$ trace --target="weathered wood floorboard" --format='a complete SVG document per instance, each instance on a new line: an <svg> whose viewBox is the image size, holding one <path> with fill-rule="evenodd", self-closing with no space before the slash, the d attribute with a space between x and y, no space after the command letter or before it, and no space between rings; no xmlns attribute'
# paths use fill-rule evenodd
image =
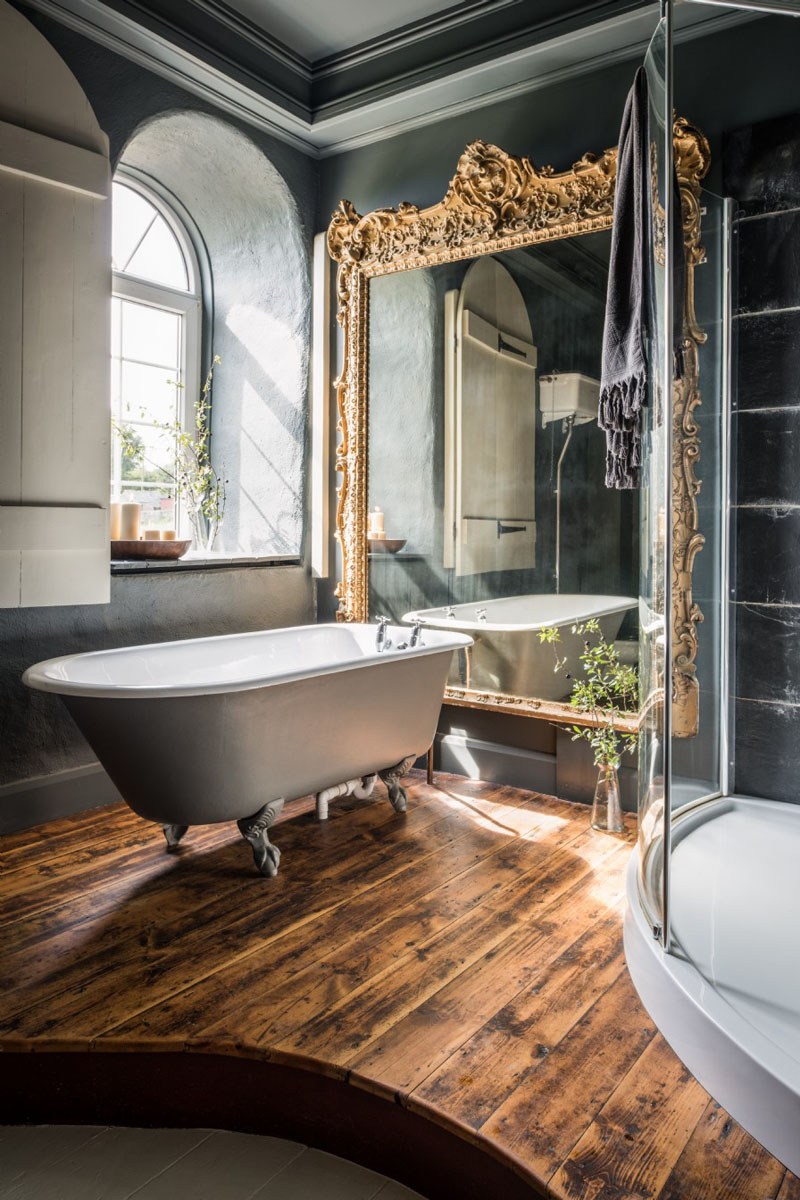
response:
<svg viewBox="0 0 800 1200"><path fill-rule="evenodd" d="M274 836L284 855L276 880L257 877L248 850L233 825L192 829L178 855L166 856L159 831L121 806L78 815L4 839L0 847L0 1050L105 1049L241 1052L334 1076L391 1099L514 1165L539 1193L569 1200L800 1200L800 1183L721 1110L671 1052L646 1015L626 973L621 937L624 873L633 838L610 838L588 829L588 809L551 798L440 774L431 787L415 772L406 816L394 815L382 792L374 802L337 801L326 824L317 824L308 801L288 806Z"/></svg>

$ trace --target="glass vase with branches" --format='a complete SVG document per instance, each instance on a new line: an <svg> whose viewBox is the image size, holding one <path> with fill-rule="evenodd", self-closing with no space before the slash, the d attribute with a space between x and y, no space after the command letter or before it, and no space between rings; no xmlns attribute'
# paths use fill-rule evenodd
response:
<svg viewBox="0 0 800 1200"><path fill-rule="evenodd" d="M616 647L604 639L597 619L590 620L571 626L571 634L583 637L583 648L579 656L582 669L581 677L573 680L570 701L571 708L590 717L589 723L571 725L571 739L588 741L593 753L593 761L599 772L592 822L595 827L619 833L623 828L618 781L618 772L624 753L635 749L638 741L638 731L625 726L624 719L637 711L640 703L637 666L622 661ZM539 631L539 641L553 645L556 671L562 671L569 678L565 658L560 658L557 649L562 640L559 627L545 627Z"/></svg>

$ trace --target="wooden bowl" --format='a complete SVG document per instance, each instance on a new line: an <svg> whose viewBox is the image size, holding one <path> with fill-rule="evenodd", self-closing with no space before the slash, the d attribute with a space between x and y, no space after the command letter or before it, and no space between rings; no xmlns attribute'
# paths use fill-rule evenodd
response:
<svg viewBox="0 0 800 1200"><path fill-rule="evenodd" d="M111 540L111 557L115 559L149 559L176 560L182 557L188 550L192 543L191 539L187 540L169 540L141 539L137 541L131 540Z"/></svg>
<svg viewBox="0 0 800 1200"><path fill-rule="evenodd" d="M369 552L388 553L393 554L398 552L406 545L407 539L384 539L372 538L368 540Z"/></svg>

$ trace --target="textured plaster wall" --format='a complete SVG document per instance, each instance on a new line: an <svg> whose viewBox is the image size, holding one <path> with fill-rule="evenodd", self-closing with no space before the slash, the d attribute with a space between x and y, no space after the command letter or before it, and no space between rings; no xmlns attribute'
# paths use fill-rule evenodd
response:
<svg viewBox="0 0 800 1200"><path fill-rule="evenodd" d="M216 117L195 113L176 113L150 121L126 146L122 160L152 176L177 196L196 222L209 256L213 276L214 310L213 351L223 359L215 374L212 419L212 458L229 479L228 502L217 548L232 554L297 554L302 550L310 308L309 247L294 200L282 176L250 138Z"/></svg>

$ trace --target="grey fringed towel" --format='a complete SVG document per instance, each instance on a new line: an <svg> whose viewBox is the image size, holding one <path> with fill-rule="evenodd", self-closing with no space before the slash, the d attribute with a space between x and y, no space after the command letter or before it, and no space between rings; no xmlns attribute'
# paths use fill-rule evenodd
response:
<svg viewBox="0 0 800 1200"><path fill-rule="evenodd" d="M646 406L648 386L648 351L656 348L653 258L653 189L648 116L648 93L645 69L639 67L627 99L620 131L604 335L598 424L606 433L606 487L619 489L638 488L641 459L642 409ZM685 290L685 255L680 192L673 162L671 170L672 204L672 260L674 305L672 337L675 377L682 376L683 305Z"/></svg>
<svg viewBox="0 0 800 1200"><path fill-rule="evenodd" d="M603 346L598 424L606 433L606 487L621 489L638 487L641 458L641 412L647 401L647 347L652 339L653 310L652 291L652 194L648 121L648 94L645 70L639 67L626 102L620 131Z"/></svg>

